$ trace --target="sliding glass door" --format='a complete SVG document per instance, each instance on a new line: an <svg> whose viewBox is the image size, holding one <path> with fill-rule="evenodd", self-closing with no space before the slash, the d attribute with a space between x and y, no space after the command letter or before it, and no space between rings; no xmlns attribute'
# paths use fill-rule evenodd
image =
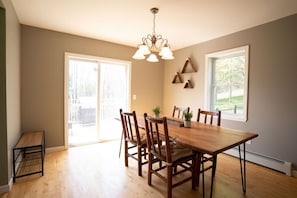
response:
<svg viewBox="0 0 297 198"><path fill-rule="evenodd" d="M121 126L119 121L114 118L119 117L119 109L122 108L128 110L129 106L130 75L130 63L112 60L102 59L95 57L88 57L70 54L66 53L66 57L65 82L67 89L65 104L67 108L65 115L65 128L67 134L65 138L68 142L68 146L73 146L92 143L101 141L105 141L119 139L121 136Z"/></svg>

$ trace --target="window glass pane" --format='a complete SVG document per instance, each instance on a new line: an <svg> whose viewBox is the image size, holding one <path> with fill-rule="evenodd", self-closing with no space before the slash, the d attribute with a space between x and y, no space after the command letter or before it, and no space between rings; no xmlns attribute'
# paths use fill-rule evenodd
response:
<svg viewBox="0 0 297 198"><path fill-rule="evenodd" d="M101 105L100 110L101 108L101 119L109 118L113 119L118 116L119 109L127 106L128 101L127 90L128 83L127 76L127 67L125 64L109 63L103 63L100 65L101 73L100 77L101 81L100 88L101 92L100 95Z"/></svg>
<svg viewBox="0 0 297 198"><path fill-rule="evenodd" d="M214 97L213 110L220 110L224 113L235 114L243 114L243 106L244 99L243 101L244 91L244 65L245 57L242 55L231 57L227 57L219 58L215 59L213 67L214 67L213 71L215 72L213 95Z"/></svg>

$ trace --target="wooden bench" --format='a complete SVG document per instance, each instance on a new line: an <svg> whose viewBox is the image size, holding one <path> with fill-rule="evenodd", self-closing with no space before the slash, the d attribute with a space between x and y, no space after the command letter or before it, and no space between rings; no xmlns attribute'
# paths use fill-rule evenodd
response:
<svg viewBox="0 0 297 198"><path fill-rule="evenodd" d="M13 181L15 182L16 178L22 177L34 174L40 173L44 176L44 166L45 146L45 142L44 131L35 131L31 132L24 132L13 149Z"/></svg>

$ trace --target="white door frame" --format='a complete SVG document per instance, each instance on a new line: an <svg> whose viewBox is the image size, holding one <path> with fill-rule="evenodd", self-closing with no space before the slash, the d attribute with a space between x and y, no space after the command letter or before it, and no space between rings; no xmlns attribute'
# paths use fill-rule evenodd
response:
<svg viewBox="0 0 297 198"><path fill-rule="evenodd" d="M128 98L127 99L127 106L128 110L130 110L131 104L131 81L132 65L130 61L126 61L114 59L105 58L101 57L79 54L67 52L65 52L64 57L64 148L68 150L68 128L69 130L68 121L68 85L69 77L68 79L69 73L69 60L72 58L84 59L89 60L101 62L112 63L121 63L127 65L128 72L127 75L128 80L127 93ZM100 65L99 68L100 70Z"/></svg>

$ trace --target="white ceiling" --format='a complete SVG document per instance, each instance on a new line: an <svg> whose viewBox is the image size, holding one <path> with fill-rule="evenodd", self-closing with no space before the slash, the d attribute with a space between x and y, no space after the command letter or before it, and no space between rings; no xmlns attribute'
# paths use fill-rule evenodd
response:
<svg viewBox="0 0 297 198"><path fill-rule="evenodd" d="M152 33L153 21L153 16L149 9L155 7L159 8L159 12L156 16L156 32L169 40L172 50L178 49L233 33L245 29L265 23L297 13L297 0L11 0L15 8L20 23L33 26L88 37L117 43L136 47L141 41L142 37Z"/></svg>

